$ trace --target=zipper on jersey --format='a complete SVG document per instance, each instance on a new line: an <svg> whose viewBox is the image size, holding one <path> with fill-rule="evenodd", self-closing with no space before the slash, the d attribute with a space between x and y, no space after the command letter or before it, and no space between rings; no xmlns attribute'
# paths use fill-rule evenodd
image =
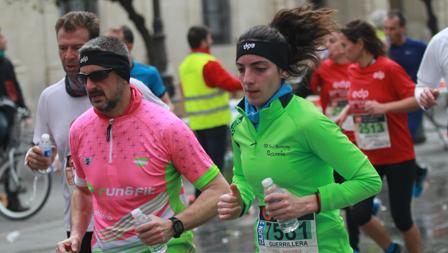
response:
<svg viewBox="0 0 448 253"><path fill-rule="evenodd" d="M109 161L107 162L111 163L112 162L113 148L112 125L114 119L109 119L109 123L106 132L106 139L109 144Z"/></svg>

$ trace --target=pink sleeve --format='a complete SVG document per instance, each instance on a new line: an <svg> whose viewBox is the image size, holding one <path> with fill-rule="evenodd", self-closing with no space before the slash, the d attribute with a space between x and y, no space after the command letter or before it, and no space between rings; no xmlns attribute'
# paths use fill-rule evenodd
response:
<svg viewBox="0 0 448 253"><path fill-rule="evenodd" d="M213 163L200 144L191 130L182 120L178 119L175 121L171 122L164 133L166 136L168 151L171 155L171 159L175 168L192 183L194 182L202 176L212 167Z"/></svg>
<svg viewBox="0 0 448 253"><path fill-rule="evenodd" d="M76 176L80 178L85 180L85 175L81 164L82 164L79 158L78 148L79 144L78 139L78 129L74 123L70 128L69 139L70 148L71 156L74 166L76 172Z"/></svg>

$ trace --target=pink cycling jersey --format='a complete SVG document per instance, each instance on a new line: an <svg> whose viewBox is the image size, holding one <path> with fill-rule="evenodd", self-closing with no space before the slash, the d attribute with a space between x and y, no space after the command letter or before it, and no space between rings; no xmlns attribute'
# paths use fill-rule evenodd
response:
<svg viewBox="0 0 448 253"><path fill-rule="evenodd" d="M132 219L130 212L139 206L146 214L150 213L167 219L185 208L181 177L182 175L200 189L213 180L219 171L200 145L192 132L184 122L167 110L157 105L142 100L140 92L131 87L132 95L131 102L126 112L122 115L114 119L108 118L94 109L90 109L81 115L73 124L70 130L70 146L76 171L76 185L80 187L87 186L92 194L95 233L94 242L94 251L101 252L108 249L115 249L132 250L142 246L135 234Z"/></svg>

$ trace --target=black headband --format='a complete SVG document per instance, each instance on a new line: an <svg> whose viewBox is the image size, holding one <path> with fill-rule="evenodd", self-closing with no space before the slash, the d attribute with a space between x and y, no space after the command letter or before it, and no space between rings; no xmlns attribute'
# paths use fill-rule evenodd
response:
<svg viewBox="0 0 448 253"><path fill-rule="evenodd" d="M243 41L237 44L237 52L236 61L242 56L248 54L252 54L264 57L272 62L282 69L286 69L288 66L288 45L285 43L274 42L256 41Z"/></svg>
<svg viewBox="0 0 448 253"><path fill-rule="evenodd" d="M81 52L80 57L80 67L88 65L96 65L101 66L105 68L110 68L126 81L129 81L130 77L130 66L128 57L116 54L111 52L99 50L90 50L88 51Z"/></svg>

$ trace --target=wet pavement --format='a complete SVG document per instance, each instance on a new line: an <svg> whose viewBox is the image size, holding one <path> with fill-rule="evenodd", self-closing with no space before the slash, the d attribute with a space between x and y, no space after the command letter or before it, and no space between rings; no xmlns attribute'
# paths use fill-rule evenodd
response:
<svg viewBox="0 0 448 253"><path fill-rule="evenodd" d="M414 220L422 234L425 252L430 253L448 253L448 151L444 150L440 137L434 130L433 126L425 123L427 141L416 146L416 150L418 161L429 166L430 170L424 192L421 197L414 199L412 204ZM63 220L62 210L63 202L60 184L60 174L56 173L50 198L41 212L26 221L10 221L0 216L0 253L44 253L53 252L57 241L65 238L65 232L63 228ZM237 220L222 222L215 219L194 230L195 238L199 253L243 253L255 251L252 227L258 212L254 211L251 215L247 215ZM386 188L379 196L383 204L379 216L386 226L395 241L402 243L401 235L394 227L389 213ZM362 236L360 245L362 253L381 253L380 249L369 238ZM8 236L15 232L19 232L15 240L8 242ZM446 123L446 112L441 114ZM191 185L187 190L192 190Z"/></svg>
<svg viewBox="0 0 448 253"><path fill-rule="evenodd" d="M425 185L423 194L419 197L413 199L412 208L414 220L421 233L425 253L448 253L448 151L444 149L443 142L432 124L425 120L425 124L426 142L415 146L418 162L427 166L430 168ZM259 214L255 210L252 215L248 215L236 220L225 222L221 222L215 219L195 230L196 241L200 252L204 253L209 252L218 253L225 252L232 253L255 252L254 239L252 227L255 221L255 217ZM395 228L389 212L389 208L387 192L387 184L385 183L382 191L378 196L381 201L382 205L378 215L393 239L403 245L403 241L399 231ZM382 251L372 240L364 235L361 235L360 249L362 253L381 253ZM442 118L441 122L447 122L446 113L439 111L437 116ZM448 141L446 129L443 131L445 140Z"/></svg>

